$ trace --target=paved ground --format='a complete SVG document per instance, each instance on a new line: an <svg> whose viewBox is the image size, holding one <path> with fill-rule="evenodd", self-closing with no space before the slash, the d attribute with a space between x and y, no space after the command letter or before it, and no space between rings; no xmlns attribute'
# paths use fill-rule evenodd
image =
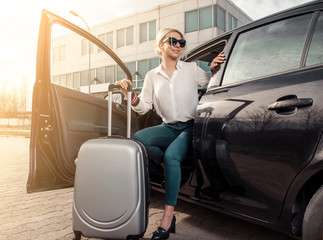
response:
<svg viewBox="0 0 323 240"><path fill-rule="evenodd" d="M26 183L28 175L29 161L29 139L20 137L0 137L0 240L23 240L62 240L73 239L72 222L72 210L73 188L30 194L26 194ZM177 223L176 228L176 234L172 234L170 239L189 240L193 239L196 240L260 240L290 240L290 238L281 234L256 225L255 225L188 203L179 200L176 210ZM147 240L151 238L152 233L158 226L163 210L163 195L153 191L150 209L150 219L148 228L143 239Z"/></svg>

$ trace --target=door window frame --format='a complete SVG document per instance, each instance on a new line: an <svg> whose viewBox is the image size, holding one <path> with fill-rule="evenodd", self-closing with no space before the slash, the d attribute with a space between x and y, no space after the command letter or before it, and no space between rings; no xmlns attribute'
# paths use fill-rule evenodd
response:
<svg viewBox="0 0 323 240"><path fill-rule="evenodd" d="M285 18L281 18L275 21L269 21L261 25L257 26L253 26L246 29L242 28L241 29L233 30L233 33L227 46L230 48L230 52L226 55L227 59L223 66L223 71L218 73L218 76L211 80L209 85L208 90L214 89L216 87L224 87L239 84L246 82L253 81L257 79L261 79L286 73L298 71L304 67L308 68L312 66L306 66L306 62L307 56L310 46L311 41L315 30L316 24L321 12L322 11L312 11L304 12L287 16ZM246 32L277 22L307 14L312 14L312 17L309 23L307 32L305 38L298 67L294 69L286 70L288 71L274 73L267 75L256 77L252 79L248 79L237 82L224 85L223 81L232 52L238 39L240 35Z"/></svg>

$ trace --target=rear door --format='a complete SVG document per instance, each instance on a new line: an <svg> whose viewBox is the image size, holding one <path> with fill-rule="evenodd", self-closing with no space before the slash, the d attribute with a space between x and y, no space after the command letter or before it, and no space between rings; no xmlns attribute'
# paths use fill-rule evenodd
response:
<svg viewBox="0 0 323 240"><path fill-rule="evenodd" d="M287 18L249 30L239 33L231 44L234 44L227 61L222 79L221 87L211 89L203 96L197 111L197 134L199 134L201 159L207 176L210 181L210 185L205 185L200 193L208 199L214 199L216 204L236 213L267 221L273 221L278 218L289 186L298 173L307 165L312 158L319 138L322 132L322 96L321 92L323 88L322 35L322 13L314 12Z"/></svg>
<svg viewBox="0 0 323 240"><path fill-rule="evenodd" d="M118 72L118 79L126 77L131 80L131 74L123 62L102 42L86 31L48 11L43 10L41 20L38 43L36 78L33 91L32 123L30 145L30 170L27 185L27 192L32 192L73 186L75 169L74 161L82 143L88 139L106 136L107 130L107 113L108 103L105 98L108 84L117 80L117 76L107 74ZM125 135L125 114L122 97L119 95L118 103L114 103L113 125L112 134ZM136 120L132 129L136 130Z"/></svg>

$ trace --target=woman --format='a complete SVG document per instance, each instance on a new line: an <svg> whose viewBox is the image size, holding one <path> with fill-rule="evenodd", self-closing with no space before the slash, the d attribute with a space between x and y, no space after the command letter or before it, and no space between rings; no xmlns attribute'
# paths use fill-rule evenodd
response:
<svg viewBox="0 0 323 240"><path fill-rule="evenodd" d="M152 239L168 239L170 233L175 233L175 225L176 219L174 215L174 207L176 203L181 181L181 174L180 163L187 153L190 147L192 140L193 121L198 100L198 85L206 87L209 81L209 75L193 62L183 62L178 60L183 52L186 43L182 33L175 29L166 28L161 30L157 36L156 41L156 53L161 56L162 61L160 65L146 74L142 91L140 95L132 94L132 106L133 110L141 114L145 114L154 106L156 111L163 121L162 125L146 128L141 130L136 133L133 138L143 143L147 150L149 158L158 164L164 163L165 175L165 207L160 226L153 234ZM223 52L213 59L210 67L212 72L225 60ZM117 82L124 90L131 83L128 79Z"/></svg>

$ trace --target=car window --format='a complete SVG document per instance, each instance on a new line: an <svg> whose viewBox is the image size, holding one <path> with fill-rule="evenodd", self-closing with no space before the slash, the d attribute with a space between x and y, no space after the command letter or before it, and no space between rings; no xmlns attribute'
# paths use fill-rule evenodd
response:
<svg viewBox="0 0 323 240"><path fill-rule="evenodd" d="M51 83L97 97L107 99L108 96L107 92L109 84L121 79L126 78L126 74L123 70L112 57L95 44L91 42L75 32L59 24L54 24L51 33ZM135 74L136 70L136 62L124 63L134 78L135 83L137 82L137 78ZM113 94L113 102L122 103L122 93ZM154 59L149 59L151 63Z"/></svg>
<svg viewBox="0 0 323 240"><path fill-rule="evenodd" d="M315 30L310 47L306 63L306 65L322 64L323 62L323 12L321 12L320 16L317 23Z"/></svg>
<svg viewBox="0 0 323 240"><path fill-rule="evenodd" d="M190 62L195 61L199 67L201 67L205 72L209 74L211 79L210 80L209 86L219 86L219 80L216 78L217 74L213 77L211 78L212 72L211 74L210 65L213 59L221 52L222 52L226 45L232 34L233 33L229 33L224 36L221 36L221 39L209 42L210 43L201 46L197 49L193 50L192 54L189 53L189 57L183 60Z"/></svg>
<svg viewBox="0 0 323 240"><path fill-rule="evenodd" d="M51 65L51 79L52 83L64 87L102 98L106 95L107 89L107 85L115 81L119 75L125 76L124 72L119 70L119 68L113 59L107 54L94 44L85 39L76 33L58 24L54 24L52 28L51 41L52 60ZM98 65L102 62L106 63Z"/></svg>
<svg viewBox="0 0 323 240"><path fill-rule="evenodd" d="M224 85L264 76L298 68L300 61L304 43L312 14L308 14L299 16L272 23L240 34L234 47L231 55L228 60L228 64L223 78L222 85Z"/></svg>
<svg viewBox="0 0 323 240"><path fill-rule="evenodd" d="M211 62L207 61L200 60L196 60L197 65L203 69L203 70L209 74L211 74L210 66Z"/></svg>

